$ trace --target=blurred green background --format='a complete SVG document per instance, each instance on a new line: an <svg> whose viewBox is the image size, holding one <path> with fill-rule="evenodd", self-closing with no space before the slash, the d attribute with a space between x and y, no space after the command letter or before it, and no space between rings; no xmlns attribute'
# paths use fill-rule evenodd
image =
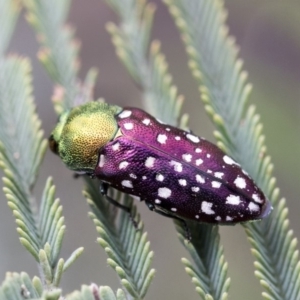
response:
<svg viewBox="0 0 300 300"><path fill-rule="evenodd" d="M231 34L235 36L240 47L240 56L245 62L245 68L249 73L249 81L253 83L254 88L249 101L256 104L262 120L269 153L272 157L279 186L283 196L287 198L290 211L291 226L299 239L300 232L300 196L300 160L298 156L300 149L300 1L258 0L246 1L232 0L224 2L229 12L228 21ZM51 174L57 187L57 195L62 201L67 228L62 256L67 257L76 247L85 246L85 251L81 258L68 270L63 279L62 286L66 293L79 288L81 284L88 284L94 282L99 285L109 285L114 288L120 287L116 274L106 265L106 255L100 246L96 244L97 235L94 226L87 216L88 207L82 195L80 181L75 181L70 171L66 169L58 158L48 152L43 163L35 193L38 200L46 178ZM109 36L105 29L105 24L109 21L117 21L116 17L103 0L73 0L69 20L77 28L77 36L82 43L81 58L81 73L83 77L91 66L95 66L101 70L95 93L96 97L104 97L108 102L123 105L141 106L141 93L136 87L115 55ZM180 258L188 255L178 241L173 224L170 220L149 212L143 202L137 206L142 215L155 255L153 265L157 270L156 276L146 299L199 299L189 278L185 273ZM165 6L158 0L151 0L158 5L154 23L153 38L160 40L176 84L186 100L182 111L190 113L190 126L194 132L213 141L213 127L204 112L197 90L197 86L188 69L186 57L179 35ZM229 274L232 280L230 295L230 299L261 299L261 289L253 274L253 262L248 241L241 226L220 228L222 242L225 248L225 256L229 264ZM50 100L52 93L52 82L36 59L37 45L34 34L21 15L9 51L31 57L34 77L33 84L38 114L42 120L46 138L57 120ZM19 243L12 214L7 206L5 196L0 194L0 281L4 278L6 271L27 271L31 276L39 274L35 262Z"/></svg>

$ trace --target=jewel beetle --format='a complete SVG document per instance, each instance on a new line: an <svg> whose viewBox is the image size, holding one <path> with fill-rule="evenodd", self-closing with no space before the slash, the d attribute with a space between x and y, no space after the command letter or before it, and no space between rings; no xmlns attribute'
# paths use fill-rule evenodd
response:
<svg viewBox="0 0 300 300"><path fill-rule="evenodd" d="M134 195L146 203L149 209L157 212L165 216L181 220L187 229L185 219L214 224L233 224L261 219L267 216L271 210L270 203L260 189L238 163L212 143L187 131L162 123L141 109L128 107L123 108L98 101L94 101L75 107L61 116L49 139L50 148L54 153L58 154L68 168L79 173L85 173L101 180L101 192L114 204L130 212L128 208L124 206L107 196L107 190L110 186L128 194Z"/></svg>

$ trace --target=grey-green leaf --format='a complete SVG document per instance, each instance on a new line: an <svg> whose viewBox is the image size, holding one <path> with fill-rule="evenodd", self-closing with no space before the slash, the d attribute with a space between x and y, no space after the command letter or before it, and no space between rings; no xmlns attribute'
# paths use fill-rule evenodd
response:
<svg viewBox="0 0 300 300"><path fill-rule="evenodd" d="M193 222L187 222L192 235L192 243L186 240L184 228L183 228L177 223L177 228L181 242L190 254L193 260L192 262L185 258L181 260L184 263L187 274L193 278L192 282L196 285L196 289L203 299L209 296L213 299L221 299L226 295L230 285L230 280L227 276L228 265L224 257L224 251L220 242L220 238L218 226L215 226L200 224Z"/></svg>
<svg viewBox="0 0 300 300"><path fill-rule="evenodd" d="M40 237L35 219L36 219L37 209L34 199L31 193L31 189L35 182L39 166L43 158L46 147L46 142L42 137L42 132L40 128L40 122L35 112L35 108L32 97L32 86L31 67L28 60L20 57L11 57L7 59L0 59L0 102L1 106L0 119L0 160L5 176L3 179L4 185L4 192L8 200L9 207L12 209L18 225L18 231L21 237L21 242L33 255L37 260L39 247L41 249Z"/></svg>
<svg viewBox="0 0 300 300"><path fill-rule="evenodd" d="M120 209L118 211L118 218L116 219L115 207L112 207L104 197L100 195L98 189L90 181L85 194L93 213L89 213L95 225L100 236L99 243L105 250L109 257L108 261L109 265L113 267L119 276L124 287L127 291L135 299L143 299L149 286L152 282L154 271L151 267L153 253L149 248L149 243L146 237L146 233L143 233L143 226L139 215L136 211L136 207L132 203L132 199L128 196L115 191L110 194L111 197L119 201L126 206L131 207L131 215L138 225L138 230L134 227L128 213ZM129 254L134 253L134 255Z"/></svg>
<svg viewBox="0 0 300 300"><path fill-rule="evenodd" d="M35 112L35 107L32 96L32 84L31 67L30 63L27 59L16 57L12 57L8 59L0 59L0 103L1 107L0 118L0 139L5 146L5 151L1 151L1 160L12 173L15 180L18 180L18 185L22 184L22 189L28 193L35 181L37 175L37 171L45 152L47 144L42 137L41 124Z"/></svg>

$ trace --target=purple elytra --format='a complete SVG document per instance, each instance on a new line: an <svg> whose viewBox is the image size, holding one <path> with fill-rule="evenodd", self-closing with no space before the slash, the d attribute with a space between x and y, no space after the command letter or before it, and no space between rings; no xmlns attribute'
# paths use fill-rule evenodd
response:
<svg viewBox="0 0 300 300"><path fill-rule="evenodd" d="M183 218L209 223L222 224L231 224L264 218L269 214L271 207L270 203L248 174L231 158L213 144L204 139L172 126L163 124L153 117L142 110L135 108L125 108L115 117L121 132L115 138L100 149L98 161L94 175L116 189L135 196L159 209Z"/></svg>

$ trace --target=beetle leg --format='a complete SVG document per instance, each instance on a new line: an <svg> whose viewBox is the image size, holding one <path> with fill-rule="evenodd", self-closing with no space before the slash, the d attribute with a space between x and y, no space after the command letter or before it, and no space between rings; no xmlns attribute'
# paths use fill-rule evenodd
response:
<svg viewBox="0 0 300 300"><path fill-rule="evenodd" d="M100 193L105 197L108 202L117 207L123 210L129 214L130 219L133 224L136 229L138 226L137 222L135 221L131 213L131 208L120 203L109 196L108 195L108 190L109 186L108 184L101 181L100 186Z"/></svg>
<svg viewBox="0 0 300 300"><path fill-rule="evenodd" d="M159 214L168 218L174 219L180 221L183 227L185 232L185 236L188 241L190 242L192 237L191 238L191 233L189 228L185 220L176 216L177 215L170 214L164 211L157 209L152 203L145 201L145 202L147 206L150 210L155 212Z"/></svg>

